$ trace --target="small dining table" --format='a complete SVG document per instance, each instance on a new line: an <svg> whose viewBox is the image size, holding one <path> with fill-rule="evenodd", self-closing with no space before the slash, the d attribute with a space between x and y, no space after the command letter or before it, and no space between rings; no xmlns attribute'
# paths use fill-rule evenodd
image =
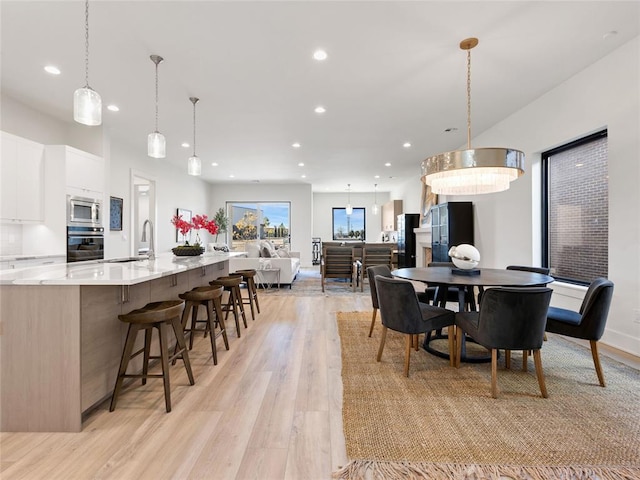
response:
<svg viewBox="0 0 640 480"><path fill-rule="evenodd" d="M430 286L437 287L434 304L445 307L447 299L447 292L450 287L456 287L458 291L458 305L459 311L464 311L468 305L470 310L476 310L475 297L475 288L482 292L485 287L523 287L544 286L554 281L553 277L538 273L516 270L485 268L480 269L479 274L456 274L451 267L415 267L396 269L391 272L393 276L404 279L422 282ZM448 358L449 354L435 349L430 346L430 341L445 337L440 333L434 336L428 333L423 346L429 352L442 357ZM462 346L461 361L470 362L483 362L490 361L490 355L467 355L465 342Z"/></svg>

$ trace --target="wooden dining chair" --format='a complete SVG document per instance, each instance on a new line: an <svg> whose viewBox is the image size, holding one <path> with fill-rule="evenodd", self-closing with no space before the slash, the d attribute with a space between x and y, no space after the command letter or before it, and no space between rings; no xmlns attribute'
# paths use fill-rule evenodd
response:
<svg viewBox="0 0 640 480"><path fill-rule="evenodd" d="M366 246L362 248L362 255L360 271L360 287L361 293L364 289L364 280L369 278L366 271L369 267L382 265L387 266L391 271L392 267L392 246L382 246L368 247ZM372 283L369 281L370 287Z"/></svg>
<svg viewBox="0 0 640 480"><path fill-rule="evenodd" d="M355 277L354 252L352 247L340 246L324 246L321 263L321 281L322 291L325 292L326 279L347 279L353 291L355 291Z"/></svg>

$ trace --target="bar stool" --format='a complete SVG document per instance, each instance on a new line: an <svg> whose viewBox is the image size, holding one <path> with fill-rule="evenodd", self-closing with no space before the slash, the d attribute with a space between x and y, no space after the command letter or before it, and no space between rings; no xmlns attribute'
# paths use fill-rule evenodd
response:
<svg viewBox="0 0 640 480"><path fill-rule="evenodd" d="M227 319L230 312L232 312L235 320L237 335L239 339L241 336L238 310L242 316L244 327L247 328L247 323L240 289L240 285L242 281L242 275L236 274L232 274L228 276L220 277L209 282L213 286L223 286L225 291L229 291L229 297L226 305L222 305L222 311L226 313L224 318Z"/></svg>
<svg viewBox="0 0 640 480"><path fill-rule="evenodd" d="M217 365L217 357L216 338L222 334L226 350L230 350L221 306L221 299L224 289L222 286L215 287L205 286L197 287L178 296L185 301L185 306L182 315L182 326L184 333L189 332L189 350L193 349L193 338L196 331L204 331L205 336L210 332L210 338L214 365ZM207 320L198 320L198 310L201 305L205 307L207 314ZM205 328L197 328L197 323L205 323ZM215 326L218 323L221 332L215 333ZM189 317L191 315L191 323L190 328L186 328ZM173 363L177 360L174 358Z"/></svg>
<svg viewBox="0 0 640 480"><path fill-rule="evenodd" d="M254 319L255 321L254 303L258 313L260 313L260 310L257 293L257 290L254 278L257 273L255 269L244 269L242 270L238 270L234 273L242 275L243 281L246 285L248 293L248 298L242 298L243 303L250 305L251 312L253 321Z"/></svg>
<svg viewBox="0 0 640 480"><path fill-rule="evenodd" d="M163 377L166 411L171 412L169 364L174 358L182 358L191 386L195 383L191 367L180 320L183 302L179 300L166 301L149 303L143 307L117 317L122 321L129 324L128 330L119 370L110 405L110 411L114 411L124 378L142 378L142 384L146 385L146 379L151 377L158 378ZM129 361L140 353L144 353L143 367L142 374L127 374L126 372ZM166 330L170 324L173 328L178 347L173 355L169 358L168 349L168 340ZM150 351L153 328L157 328L159 333L160 356L150 356ZM149 359L161 359L162 374L148 374ZM145 340L143 348L132 354L137 335L140 330L145 330Z"/></svg>

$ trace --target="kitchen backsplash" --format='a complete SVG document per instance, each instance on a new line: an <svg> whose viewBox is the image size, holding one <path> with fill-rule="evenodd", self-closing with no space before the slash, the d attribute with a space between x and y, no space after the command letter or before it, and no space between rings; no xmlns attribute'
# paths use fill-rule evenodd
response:
<svg viewBox="0 0 640 480"><path fill-rule="evenodd" d="M22 236L23 230L22 225L2 224L0 227L0 256L17 255L22 254Z"/></svg>

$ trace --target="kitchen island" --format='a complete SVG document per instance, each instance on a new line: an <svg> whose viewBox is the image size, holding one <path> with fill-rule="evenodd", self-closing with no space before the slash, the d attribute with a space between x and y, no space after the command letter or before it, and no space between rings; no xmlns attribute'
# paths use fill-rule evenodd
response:
<svg viewBox="0 0 640 480"><path fill-rule="evenodd" d="M229 273L229 259L239 253L207 253L197 257L176 257L170 254L159 255L153 260L123 259L42 266L0 273L0 357L1 362L0 405L0 431L16 431L79 432L82 427L82 414L110 396L115 382L127 328L118 318L119 314L139 308L152 301L178 299L179 294L198 286L208 285L209 281ZM142 359L136 358L130 365L140 369Z"/></svg>

